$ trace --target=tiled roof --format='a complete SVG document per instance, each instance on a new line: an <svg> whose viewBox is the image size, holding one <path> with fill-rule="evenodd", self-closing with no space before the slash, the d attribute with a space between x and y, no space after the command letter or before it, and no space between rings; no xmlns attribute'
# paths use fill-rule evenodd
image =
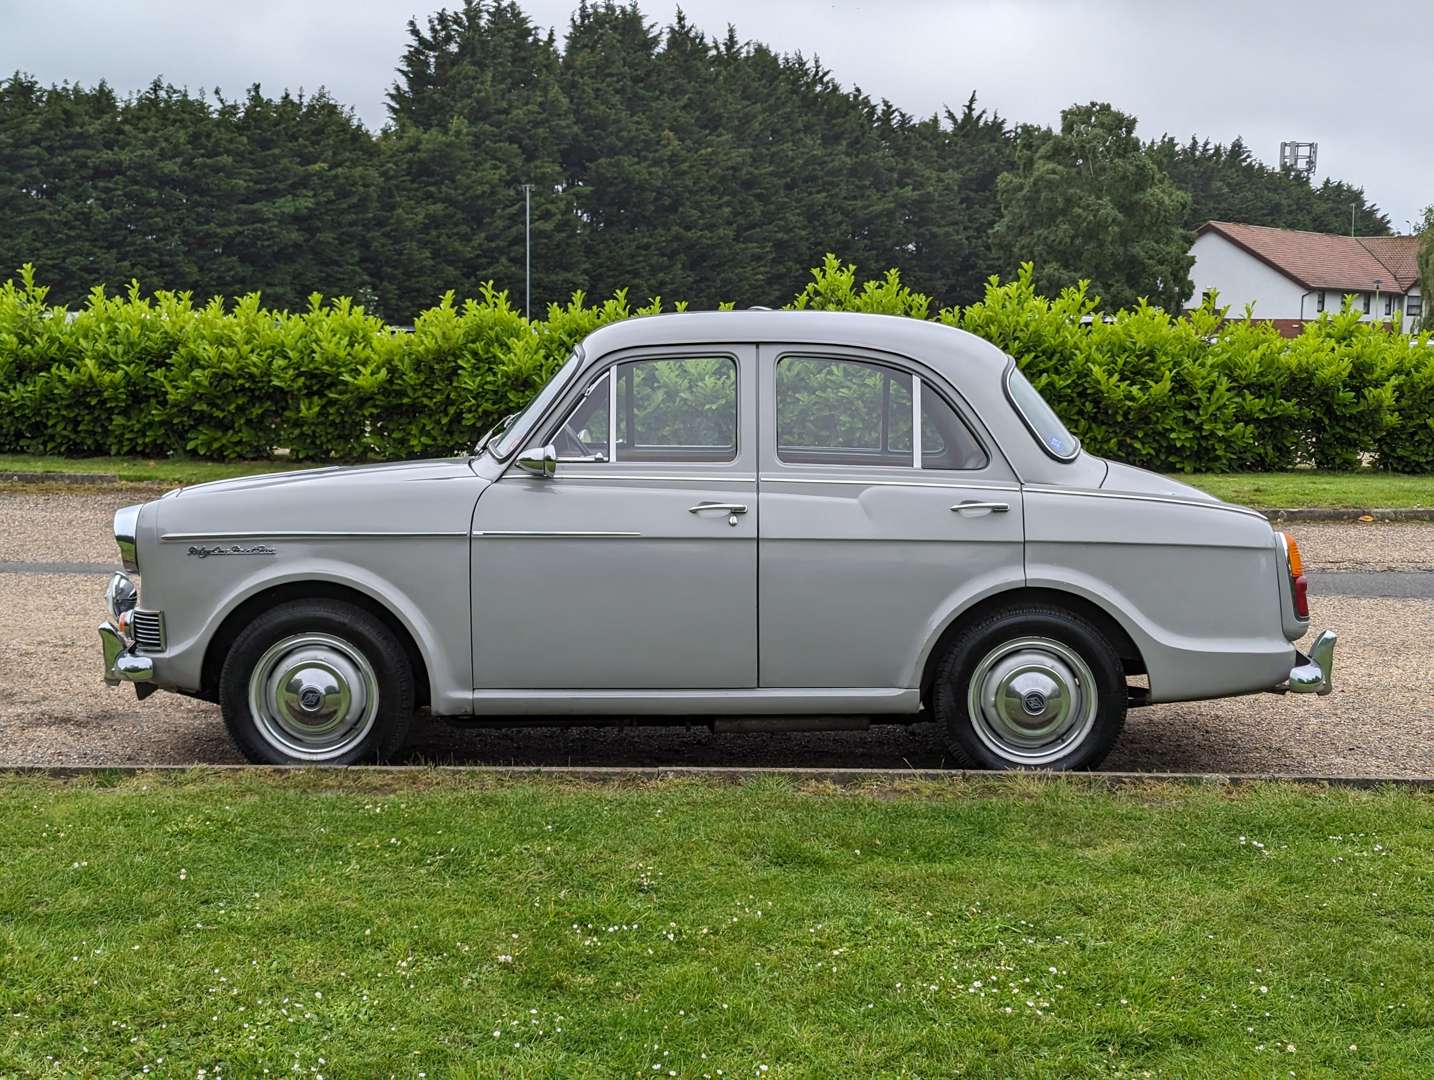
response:
<svg viewBox="0 0 1434 1080"><path fill-rule="evenodd" d="M1356 292L1405 292L1418 283L1417 254L1419 240L1418 236L1357 237L1212 221L1203 226L1199 232L1215 232L1308 289L1328 288Z"/></svg>

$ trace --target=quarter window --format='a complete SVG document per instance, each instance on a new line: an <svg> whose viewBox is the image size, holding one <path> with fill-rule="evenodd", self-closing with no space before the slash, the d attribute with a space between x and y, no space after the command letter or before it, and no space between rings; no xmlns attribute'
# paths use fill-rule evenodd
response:
<svg viewBox="0 0 1434 1080"><path fill-rule="evenodd" d="M945 469L974 469L986 466L988 457L965 423L935 390L912 373L888 366L853 360L810 357L783 357L776 367L777 457L785 463ZM918 402L920 415L919 434L913 438Z"/></svg>

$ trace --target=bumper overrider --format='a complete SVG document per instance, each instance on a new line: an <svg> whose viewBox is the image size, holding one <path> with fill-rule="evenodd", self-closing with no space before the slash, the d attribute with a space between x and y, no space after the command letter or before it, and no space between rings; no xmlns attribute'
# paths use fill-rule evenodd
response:
<svg viewBox="0 0 1434 1080"><path fill-rule="evenodd" d="M137 653L133 632L133 621L138 595L132 580L124 572L116 572L112 576L105 592L105 601L109 617L98 626L103 658L103 678L106 685L115 686L123 682L134 683L141 699L157 688L152 682L154 675L154 664L151 658Z"/></svg>
<svg viewBox="0 0 1434 1080"><path fill-rule="evenodd" d="M1334 630L1328 629L1319 633L1311 645L1308 654L1296 651L1296 664L1292 667L1286 685L1277 688L1277 692L1329 694L1332 690L1332 671L1337 634Z"/></svg>

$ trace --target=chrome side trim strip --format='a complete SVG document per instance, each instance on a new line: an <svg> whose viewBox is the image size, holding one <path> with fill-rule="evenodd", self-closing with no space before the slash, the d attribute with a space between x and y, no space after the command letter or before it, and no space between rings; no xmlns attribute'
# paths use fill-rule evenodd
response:
<svg viewBox="0 0 1434 1080"><path fill-rule="evenodd" d="M752 688L705 690L662 689L658 690L618 689L575 690L480 688L473 691L473 714L478 715L663 715L704 715L728 716L750 709L759 709L768 714L789 715L871 714L916 713L920 707L920 690L911 688Z"/></svg>
<svg viewBox="0 0 1434 1080"><path fill-rule="evenodd" d="M601 473L576 474L570 471L557 473L553 479L560 481L576 480L581 481L620 480L655 481L710 484L715 483L755 483L757 478L752 475L708 475Z"/></svg>
<svg viewBox="0 0 1434 1080"><path fill-rule="evenodd" d="M161 543L176 543L239 540L379 540L402 539L437 539L460 538L467 536L465 531L297 531L276 530L266 531L191 533L166 533L161 536Z"/></svg>
<svg viewBox="0 0 1434 1080"><path fill-rule="evenodd" d="M1155 494L1112 492L1064 488L1053 485L1026 484L1021 489L1026 492L1077 497L1147 502L1218 510L1256 517L1262 521L1268 521L1265 515L1251 508L1214 500L1207 501Z"/></svg>
<svg viewBox="0 0 1434 1080"><path fill-rule="evenodd" d="M508 530L474 530L470 536L477 538L526 538L530 539L545 538L636 538L644 535L639 532L615 531Z"/></svg>
<svg viewBox="0 0 1434 1080"><path fill-rule="evenodd" d="M967 482L949 482L914 480L861 479L796 477L762 474L759 478L760 483L812 484L827 485L917 487L959 490L995 491L1017 493L1021 491L1020 486L1013 484Z"/></svg>

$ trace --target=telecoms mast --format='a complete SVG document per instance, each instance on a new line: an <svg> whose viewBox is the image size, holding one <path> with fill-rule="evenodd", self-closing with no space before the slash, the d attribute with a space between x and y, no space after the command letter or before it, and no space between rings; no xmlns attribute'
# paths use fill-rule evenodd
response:
<svg viewBox="0 0 1434 1080"><path fill-rule="evenodd" d="M1280 148L1280 162L1282 170L1288 170L1301 174L1307 178L1312 178L1316 168L1317 150L1317 142L1283 141Z"/></svg>

